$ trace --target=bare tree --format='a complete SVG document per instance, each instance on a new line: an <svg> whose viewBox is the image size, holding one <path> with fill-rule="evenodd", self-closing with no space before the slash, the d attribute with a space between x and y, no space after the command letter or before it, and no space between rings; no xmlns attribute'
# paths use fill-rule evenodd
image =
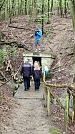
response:
<svg viewBox="0 0 75 134"><path fill-rule="evenodd" d="M73 82L75 86L75 0L70 0L70 5L72 18L73 27L74 35L74 50L73 48L74 54L74 73ZM74 124L75 122L75 97L73 97L73 105L74 117ZM74 92L75 94L75 91Z"/></svg>

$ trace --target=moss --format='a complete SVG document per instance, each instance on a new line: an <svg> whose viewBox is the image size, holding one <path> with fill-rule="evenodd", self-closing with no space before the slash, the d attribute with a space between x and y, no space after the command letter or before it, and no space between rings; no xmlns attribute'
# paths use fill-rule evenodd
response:
<svg viewBox="0 0 75 134"><path fill-rule="evenodd" d="M52 54L51 53L51 58L55 59L56 57L56 55Z"/></svg>
<svg viewBox="0 0 75 134"><path fill-rule="evenodd" d="M50 73L46 75L46 80L49 79L50 79L55 75L52 73Z"/></svg>
<svg viewBox="0 0 75 134"><path fill-rule="evenodd" d="M0 99L2 99L2 95L0 93Z"/></svg>
<svg viewBox="0 0 75 134"><path fill-rule="evenodd" d="M59 128L51 127L50 130L51 134L62 134L61 130L57 129Z"/></svg>
<svg viewBox="0 0 75 134"><path fill-rule="evenodd" d="M14 90L17 90L19 86L18 84L14 84Z"/></svg>

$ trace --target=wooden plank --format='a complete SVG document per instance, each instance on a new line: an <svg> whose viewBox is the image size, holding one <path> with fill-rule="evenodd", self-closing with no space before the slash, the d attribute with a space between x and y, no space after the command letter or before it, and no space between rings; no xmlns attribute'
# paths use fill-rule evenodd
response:
<svg viewBox="0 0 75 134"><path fill-rule="evenodd" d="M50 90L48 90L47 101L47 105L48 117L50 114Z"/></svg>
<svg viewBox="0 0 75 134"><path fill-rule="evenodd" d="M69 92L68 94L67 92L66 97L65 109L64 116L64 122L63 133L64 134L64 133L67 134L67 130L68 122L68 118L69 106Z"/></svg>
<svg viewBox="0 0 75 134"><path fill-rule="evenodd" d="M47 90L48 89L44 88L44 96L45 102L44 107L47 107Z"/></svg>

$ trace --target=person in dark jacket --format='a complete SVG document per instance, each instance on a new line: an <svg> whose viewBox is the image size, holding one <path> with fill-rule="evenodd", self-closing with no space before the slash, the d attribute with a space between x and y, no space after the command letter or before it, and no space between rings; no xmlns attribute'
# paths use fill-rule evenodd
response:
<svg viewBox="0 0 75 134"><path fill-rule="evenodd" d="M27 91L28 90L30 85L29 86L30 80L31 70L31 66L28 62L28 59L22 66L20 72L21 75L23 75L24 85L25 89L23 90Z"/></svg>
<svg viewBox="0 0 75 134"><path fill-rule="evenodd" d="M41 85L39 85L41 74L41 70L37 61L35 61L33 71L33 75L35 87L35 90L39 90L39 86Z"/></svg>
<svg viewBox="0 0 75 134"><path fill-rule="evenodd" d="M30 63L30 59L27 59L27 63L29 64L31 68L31 73L32 71L32 67ZM30 76L29 83L29 87L31 87L30 82L31 78L31 74Z"/></svg>

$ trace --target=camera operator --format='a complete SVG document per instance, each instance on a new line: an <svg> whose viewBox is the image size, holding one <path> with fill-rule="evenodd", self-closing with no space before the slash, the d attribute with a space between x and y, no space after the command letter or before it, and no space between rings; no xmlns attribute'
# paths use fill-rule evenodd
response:
<svg viewBox="0 0 75 134"><path fill-rule="evenodd" d="M35 44L36 48L35 52L39 51L40 53L40 48L42 35L42 30L41 30L37 27L36 27L34 36L35 38Z"/></svg>

